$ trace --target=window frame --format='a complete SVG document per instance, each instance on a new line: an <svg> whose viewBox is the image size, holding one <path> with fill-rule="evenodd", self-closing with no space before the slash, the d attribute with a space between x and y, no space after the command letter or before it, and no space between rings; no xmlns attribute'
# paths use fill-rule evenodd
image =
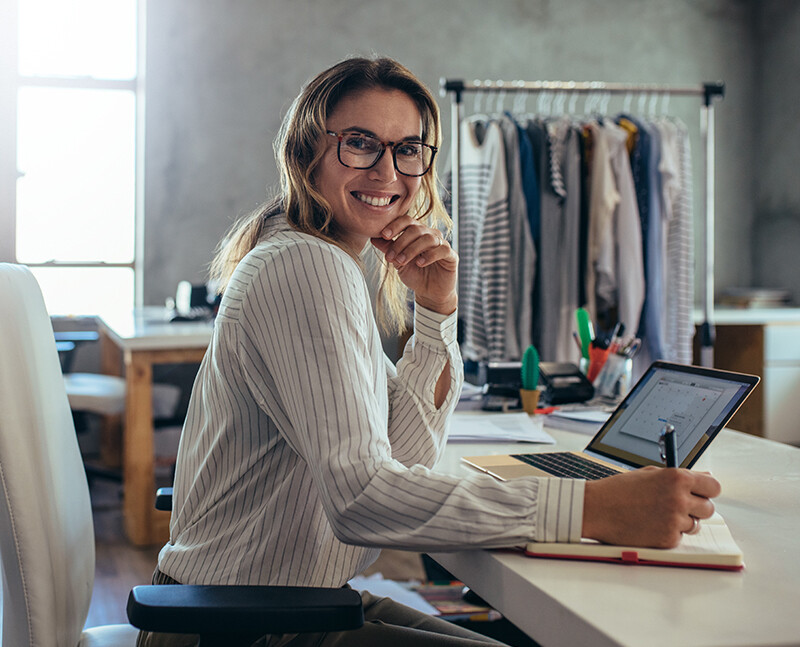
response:
<svg viewBox="0 0 800 647"><path fill-rule="evenodd" d="M136 0L137 22L137 70L135 78L122 80L85 77L60 77L20 75L18 68L18 7L20 0L0 3L0 44L0 60L5 61L0 67L0 262L20 263L16 255L17 181L21 175L17 165L17 107L19 89L27 87L69 88L79 90L119 90L132 92L134 96L135 128L134 215L134 246L132 262L73 261L51 261L25 264L33 268L129 268L133 270L134 290L134 307L141 307L143 302L144 180L145 120L145 49L146 1Z"/></svg>

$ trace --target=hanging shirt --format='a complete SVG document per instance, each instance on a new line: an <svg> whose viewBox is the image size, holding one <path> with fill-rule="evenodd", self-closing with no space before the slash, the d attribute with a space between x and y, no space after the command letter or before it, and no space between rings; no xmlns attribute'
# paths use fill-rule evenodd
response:
<svg viewBox="0 0 800 647"><path fill-rule="evenodd" d="M646 365L655 360L667 358L665 348L666 304L665 288L666 280L666 233L667 221L665 217L660 163L661 159L661 137L658 129L654 124L632 117L624 117L638 128L638 136L631 158L631 163L641 223L646 294L637 335L642 338L641 363Z"/></svg>
<svg viewBox="0 0 800 647"><path fill-rule="evenodd" d="M590 124L593 142L590 199L589 268L587 272L587 290L590 305L595 307L593 315L599 310L616 308L619 320L629 330L637 330L644 300L645 288L642 252L642 232L630 163L626 148L627 132L608 120L601 126L595 122ZM593 303L591 286L595 297Z"/></svg>
<svg viewBox="0 0 800 647"><path fill-rule="evenodd" d="M580 143L581 136L578 129L569 123L567 129L559 134L563 136L563 145L560 149L561 158L559 164L563 180L564 198L562 204L562 218L559 238L560 258L558 332L556 343L556 361L569 361L577 364L580 359L580 354L574 343L572 334L575 324L575 311L582 304L579 300L581 201L582 177Z"/></svg>
<svg viewBox="0 0 800 647"><path fill-rule="evenodd" d="M515 122L508 115L503 115L498 121L503 132L508 186L508 213L510 233L510 259L509 286L507 295L504 361L519 360L525 350L532 342L531 332L532 326L532 296L536 255L528 221L525 197L523 189L518 130Z"/></svg>
<svg viewBox="0 0 800 647"><path fill-rule="evenodd" d="M477 361L503 361L505 357L505 338L511 250L511 233L509 221L508 186L503 135L498 122L474 120L463 122L461 126L461 172L458 252L460 256L459 271L459 303L463 318L463 332L462 353L465 359Z"/></svg>
<svg viewBox="0 0 800 647"><path fill-rule="evenodd" d="M539 183L532 145L527 129L516 120L519 140L521 176L526 205L529 226L535 253L538 253L540 229L540 200Z"/></svg>
<svg viewBox="0 0 800 647"><path fill-rule="evenodd" d="M541 281L537 306L541 309L540 356L549 361L579 361L572 336L575 310L578 306L578 266L580 211L580 154L577 134L566 117L541 122L545 136L539 150L542 164L541 239L541 264L539 270Z"/></svg>
<svg viewBox="0 0 800 647"><path fill-rule="evenodd" d="M613 224L614 214L620 199L611 165L611 156L608 140L598 122L590 122L585 126L589 134L590 157L589 216L587 243L586 288L586 307L592 319L597 320L597 299L598 283L604 284L606 293L612 292L615 284L615 263L605 259L605 266L600 266L601 256L610 256L614 254L607 249L613 248L614 228Z"/></svg>
<svg viewBox="0 0 800 647"><path fill-rule="evenodd" d="M530 143L536 175L537 193L535 242L537 251L537 264L534 279L532 325L532 342L538 350L541 357L547 361L554 349L554 344L549 342L552 338L548 337L545 306L544 281L552 262L552 251L542 239L544 229L545 240L549 239L548 227L542 225L543 213L549 208L545 206L552 198L551 193L548 189L549 166L547 148L547 135L543 123L537 119L530 119L524 125Z"/></svg>
<svg viewBox="0 0 800 647"><path fill-rule="evenodd" d="M541 358L546 361L557 361L561 297L560 293L563 257L564 250L562 246L563 209L563 181L561 177L561 156L556 152L559 175L558 186L562 195L557 194L553 182L553 158L551 153L552 145L555 140L562 140L565 127L560 128L561 132L557 136L555 132L560 126L554 125L551 134L550 122L542 120L539 124L542 136L538 145L537 156L540 172L540 226L539 281L538 300L536 306L539 313L539 339L537 347ZM558 146L563 151L563 146L559 141Z"/></svg>
<svg viewBox="0 0 800 647"><path fill-rule="evenodd" d="M689 133L684 124L670 120L664 120L658 124L662 131L662 160L669 159L670 190L667 197L671 214L668 223L666 250L666 305L665 352L667 357L679 363L691 364L693 357L694 324L693 319L694 291L694 245L691 154ZM667 172L665 163L662 173Z"/></svg>

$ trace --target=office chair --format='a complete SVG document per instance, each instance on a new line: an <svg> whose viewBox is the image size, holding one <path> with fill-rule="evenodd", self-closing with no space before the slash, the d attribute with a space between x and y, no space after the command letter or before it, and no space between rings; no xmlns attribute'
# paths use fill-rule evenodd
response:
<svg viewBox="0 0 800 647"><path fill-rule="evenodd" d="M134 646L137 630L127 624L82 630L88 612L94 580L94 535L89 493L59 363L52 328L38 285L30 271L23 266L0 263L0 300L6 312L0 320L0 528L0 565L3 570L1 647ZM245 641L267 633L340 630L361 627L363 615L359 593L348 589L295 589L291 587L176 586L136 586L128 607L129 618L139 628L176 633L201 634L200 645L235 644L214 634L240 632Z"/></svg>
<svg viewBox="0 0 800 647"><path fill-rule="evenodd" d="M124 413L126 404L126 382L122 377L88 372L74 371L75 361L78 349L85 345L98 341L99 335L96 331L84 330L54 332L68 399L78 435L89 430L91 416L116 416ZM157 428L163 423L174 423L175 415L181 395L181 388L173 384L156 383L152 384L152 400L154 423ZM121 471L85 461L85 469L89 478L99 477L121 482Z"/></svg>

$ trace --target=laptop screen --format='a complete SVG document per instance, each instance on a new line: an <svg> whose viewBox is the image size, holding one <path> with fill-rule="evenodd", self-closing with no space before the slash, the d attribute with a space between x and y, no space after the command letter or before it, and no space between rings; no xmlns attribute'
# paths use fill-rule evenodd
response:
<svg viewBox="0 0 800 647"><path fill-rule="evenodd" d="M724 426L759 381L759 377L726 371L674 364L658 361L651 366L588 445L587 450L630 466L663 465L658 441L665 424L670 423L674 426L678 445L678 462L681 467L691 467L708 444Z"/></svg>

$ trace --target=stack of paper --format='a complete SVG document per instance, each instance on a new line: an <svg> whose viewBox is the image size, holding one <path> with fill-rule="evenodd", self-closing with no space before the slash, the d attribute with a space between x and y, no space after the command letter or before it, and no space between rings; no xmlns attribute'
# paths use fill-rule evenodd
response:
<svg viewBox="0 0 800 647"><path fill-rule="evenodd" d="M594 435L608 419L610 415L609 411L605 409L558 409L545 416L544 425L548 427L583 433L590 435Z"/></svg>
<svg viewBox="0 0 800 647"><path fill-rule="evenodd" d="M543 430L543 421L541 416L532 417L523 412L513 413L500 413L496 414L467 412L461 413L456 411L451 418L448 441L467 441L472 442L481 441L504 442L529 442L555 444L555 440Z"/></svg>

